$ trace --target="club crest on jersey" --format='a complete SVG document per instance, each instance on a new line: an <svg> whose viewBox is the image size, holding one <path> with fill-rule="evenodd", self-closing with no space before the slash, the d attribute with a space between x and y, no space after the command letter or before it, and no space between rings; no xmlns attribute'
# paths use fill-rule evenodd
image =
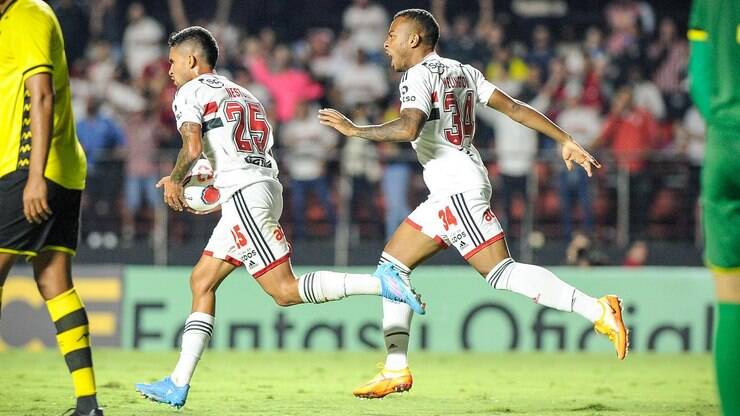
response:
<svg viewBox="0 0 740 416"><path fill-rule="evenodd" d="M438 61L434 60L430 61L428 61L421 63L426 67L433 73L439 74L443 74L446 68L444 64Z"/></svg>
<svg viewBox="0 0 740 416"><path fill-rule="evenodd" d="M224 86L223 82L215 78L199 78L198 81L205 85L210 87L213 88L221 88Z"/></svg>

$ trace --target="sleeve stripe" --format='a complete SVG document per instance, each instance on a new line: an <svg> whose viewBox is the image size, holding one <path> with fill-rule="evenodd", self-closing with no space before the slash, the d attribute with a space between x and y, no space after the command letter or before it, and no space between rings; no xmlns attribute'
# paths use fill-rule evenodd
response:
<svg viewBox="0 0 740 416"><path fill-rule="evenodd" d="M687 38L692 41L707 41L709 36L707 32L701 29L689 29L687 33Z"/></svg>
<svg viewBox="0 0 740 416"><path fill-rule="evenodd" d="M53 70L53 65L47 64L41 64L32 67L25 70L22 75L24 75L29 72L37 68L42 67L46 67L50 69L51 70Z"/></svg>

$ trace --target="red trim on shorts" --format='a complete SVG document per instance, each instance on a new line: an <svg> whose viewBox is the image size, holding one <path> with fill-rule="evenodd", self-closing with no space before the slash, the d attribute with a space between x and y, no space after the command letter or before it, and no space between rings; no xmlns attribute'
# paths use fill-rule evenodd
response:
<svg viewBox="0 0 740 416"><path fill-rule="evenodd" d="M418 231L422 231L422 227L414 222L409 218L407 218L403 221Z"/></svg>
<svg viewBox="0 0 740 416"><path fill-rule="evenodd" d="M257 279L274 268L290 259L291 252L290 251L282 257L276 260L272 263L261 270L252 274L253 278Z"/></svg>
<svg viewBox="0 0 740 416"><path fill-rule="evenodd" d="M436 236L435 235L434 240L442 249L446 249L449 247L440 236Z"/></svg>
<svg viewBox="0 0 740 416"><path fill-rule="evenodd" d="M486 241L472 250L472 251L462 257L466 260L478 253L480 251L498 241L504 238L504 232L502 232L497 235Z"/></svg>
<svg viewBox="0 0 740 416"><path fill-rule="evenodd" d="M243 265L244 264L240 261L228 255L224 256L226 257L222 259L221 258L215 257L213 252L208 250L204 250L203 255L216 258L222 260L231 264L237 267L239 267Z"/></svg>
<svg viewBox="0 0 740 416"><path fill-rule="evenodd" d="M204 107L204 111L203 116L205 116L216 112L218 108L217 103L214 101L207 103Z"/></svg>

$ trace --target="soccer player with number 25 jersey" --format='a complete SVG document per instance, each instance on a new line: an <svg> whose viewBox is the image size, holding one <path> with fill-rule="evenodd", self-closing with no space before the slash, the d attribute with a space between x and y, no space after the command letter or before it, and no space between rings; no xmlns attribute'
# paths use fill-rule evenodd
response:
<svg viewBox="0 0 740 416"><path fill-rule="evenodd" d="M489 82L472 66L435 54L440 28L430 12L419 9L407 9L396 14L390 26L384 48L394 71L404 72L400 84L401 113L398 119L377 126L358 126L336 110L324 109L319 112L320 121L347 136L360 137L375 141L411 142L423 169L423 176L430 193L428 199L419 205L398 228L385 247L380 260L380 265L389 265L408 282L411 270L438 251L453 245L493 288L512 291L531 298L536 303L568 312L576 312L593 323L596 331L607 336L613 343L619 359L624 359L628 348L628 333L623 322L621 300L612 294L596 300L567 284L545 268L516 262L510 256L501 227L490 207L491 187L485 166L472 142L475 131L475 105L482 104L502 112L514 120L557 140L562 148L562 157L569 170L577 163L591 176L592 167L600 167L598 162L552 121L528 105L512 98ZM383 300L383 328L388 355L384 367L376 377L353 392L357 397L378 398L394 392L406 391L412 387L412 377L408 368L407 353L411 313L407 306L391 300ZM387 198L402 197L387 194Z"/></svg>
<svg viewBox="0 0 740 416"><path fill-rule="evenodd" d="M391 266L378 267L374 275L351 274L321 271L295 276L290 263L290 246L279 224L283 203L276 162L272 155L273 135L262 105L248 90L215 73L214 69L218 56L218 47L211 33L201 27L190 27L173 34L169 40L170 76L178 88L172 107L184 143L171 174L161 179L157 186L164 188L164 200L174 210L180 212L185 208L182 183L194 163L205 154L215 172L214 184L221 194L221 217L191 275L192 311L184 326L180 358L172 374L155 383L136 385L136 390L149 399L179 408L185 404L192 375L204 349L208 344L214 328L215 314L215 292L222 281L238 267L244 265L260 286L281 306L305 303L321 303L355 295L379 295L394 301L406 303L418 313L424 313L424 305Z"/></svg>

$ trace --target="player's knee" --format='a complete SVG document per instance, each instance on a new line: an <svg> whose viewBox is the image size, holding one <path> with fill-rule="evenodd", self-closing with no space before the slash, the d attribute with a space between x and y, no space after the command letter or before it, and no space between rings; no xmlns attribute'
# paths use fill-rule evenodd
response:
<svg viewBox="0 0 740 416"><path fill-rule="evenodd" d="M194 297L200 296L215 292L217 287L217 282L213 281L195 272L191 275L190 284L192 293Z"/></svg>
<svg viewBox="0 0 740 416"><path fill-rule="evenodd" d="M269 293L277 305L284 307L295 305L301 302L299 295L297 294L297 290L294 284L289 284L288 283L275 286Z"/></svg>

